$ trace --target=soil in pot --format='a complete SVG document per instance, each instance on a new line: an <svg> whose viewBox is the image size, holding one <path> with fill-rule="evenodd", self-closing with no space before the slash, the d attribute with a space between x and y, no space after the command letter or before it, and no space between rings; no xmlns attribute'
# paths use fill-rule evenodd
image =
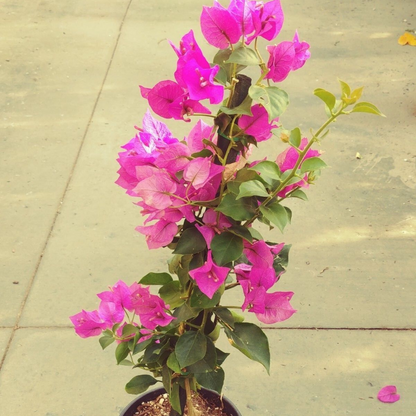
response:
<svg viewBox="0 0 416 416"><path fill-rule="evenodd" d="M167 394L166 393L159 395L156 399L140 404L133 416L168 416L171 409ZM230 414L224 412L217 400L203 397L199 394L193 394L193 400L194 408L200 412L200 416L233 416ZM183 416L188 416L186 408Z"/></svg>

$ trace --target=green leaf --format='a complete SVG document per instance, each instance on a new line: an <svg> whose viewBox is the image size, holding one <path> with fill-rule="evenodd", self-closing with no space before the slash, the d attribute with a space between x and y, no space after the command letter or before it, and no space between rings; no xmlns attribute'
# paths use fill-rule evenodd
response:
<svg viewBox="0 0 416 416"><path fill-rule="evenodd" d="M117 363L118 365L122 361L127 357L129 352L128 344L127 342L123 342L119 344L118 345L115 351L115 355Z"/></svg>
<svg viewBox="0 0 416 416"><path fill-rule="evenodd" d="M233 51L227 61L225 61L226 64L231 63L236 63L247 66L252 65L258 65L260 64L259 59L255 51L249 48L245 47L239 47Z"/></svg>
<svg viewBox="0 0 416 416"><path fill-rule="evenodd" d="M375 114L384 117L386 116L382 113L380 111L375 105L368 102L360 102L355 105L351 111L352 112L361 112Z"/></svg>
<svg viewBox="0 0 416 416"><path fill-rule="evenodd" d="M140 284L149 285L163 285L172 281L173 280L171 276L167 273L157 273L151 272L147 274L139 281Z"/></svg>
<svg viewBox="0 0 416 416"><path fill-rule="evenodd" d="M231 310L231 313L233 317L235 323L239 323L244 322L245 318L244 316L240 314L233 310Z"/></svg>
<svg viewBox="0 0 416 416"><path fill-rule="evenodd" d="M245 182L240 185L239 189L239 193L236 199L240 199L244 197L258 196L263 197L268 197L269 195L263 184L259 181L253 181Z"/></svg>
<svg viewBox="0 0 416 416"><path fill-rule="evenodd" d="M125 389L127 393L136 395L144 392L151 386L157 383L159 381L149 375L139 375L134 377L126 384Z"/></svg>
<svg viewBox="0 0 416 416"><path fill-rule="evenodd" d="M208 389L213 390L221 394L225 376L224 370L220 367L219 367L213 371L206 373L198 373L194 375L196 379L199 384Z"/></svg>
<svg viewBox="0 0 416 416"><path fill-rule="evenodd" d="M129 349L133 350L133 355L143 352L154 340L152 339L148 339L139 343L133 344L134 340L135 339L131 340L130 340L128 344L129 344ZM131 347L134 346L134 349L130 347Z"/></svg>
<svg viewBox="0 0 416 416"><path fill-rule="evenodd" d="M175 352L173 351L169 356L167 360L167 366L175 372L180 374L181 372L181 368L177 359L176 356Z"/></svg>
<svg viewBox="0 0 416 416"><path fill-rule="evenodd" d="M233 316L230 310L225 308L220 308L215 310L214 311L215 315L221 320L228 325L233 328L234 326L235 321Z"/></svg>
<svg viewBox="0 0 416 416"><path fill-rule="evenodd" d="M313 157L303 161L301 168L301 174L308 172L319 170L323 168L327 167L327 165L323 160L318 157Z"/></svg>
<svg viewBox="0 0 416 416"><path fill-rule="evenodd" d="M280 272L285 271L288 265L289 259L289 252L291 247L290 243L289 245L285 245L278 255L274 260L273 265L273 267L276 273L278 276Z"/></svg>
<svg viewBox="0 0 416 416"><path fill-rule="evenodd" d="M239 191L239 187L240 187L242 183L252 180L261 180L260 176L256 173L255 169L250 169L244 168L239 171L238 171L235 179L234 180L227 183L227 189L231 192L237 195L238 195Z"/></svg>
<svg viewBox="0 0 416 416"><path fill-rule="evenodd" d="M182 412L180 401L180 386L178 382L176 382L172 384L171 394L169 397L169 403L170 401L172 407L179 415L183 413Z"/></svg>
<svg viewBox="0 0 416 416"><path fill-rule="evenodd" d="M255 229L251 227L248 228L248 229L253 238L254 239L259 240L263 240L263 236L260 233L260 232Z"/></svg>
<svg viewBox="0 0 416 416"><path fill-rule="evenodd" d="M173 312L173 316L176 318L175 323L179 324L180 323L195 317L200 313L202 309L200 308L192 308L188 303L184 303L183 305L179 307Z"/></svg>
<svg viewBox="0 0 416 416"><path fill-rule="evenodd" d="M159 296L163 299L165 303L169 304L171 308L175 308L182 305L184 303L184 299L181 299L182 293L182 289L181 285L179 281L173 281L166 284L159 289Z"/></svg>
<svg viewBox="0 0 416 416"><path fill-rule="evenodd" d="M302 180L301 176L301 171L298 169L295 173L295 175L285 183L285 186L291 185L292 184L297 183ZM292 170L289 169L282 173L282 181L286 181L291 174L292 176Z"/></svg>
<svg viewBox="0 0 416 416"><path fill-rule="evenodd" d="M178 278L181 283L182 287L185 287L189 280L190 279L189 274L189 265L193 258L193 255L186 255L184 256L180 255L179 254L180 258L178 262L175 261L175 272L178 277ZM169 264L169 270L171 270L171 266L172 264L173 263ZM177 255L176 254L172 260L174 260Z"/></svg>
<svg viewBox="0 0 416 416"><path fill-rule="evenodd" d="M207 157L212 157L213 153L211 150L205 148L200 151L192 154L191 157L195 158L202 157L209 158Z"/></svg>
<svg viewBox="0 0 416 416"><path fill-rule="evenodd" d="M294 128L296 129L291 130L289 141L291 144L297 148L299 148L299 147L301 143L301 132L299 128Z"/></svg>
<svg viewBox="0 0 416 416"><path fill-rule="evenodd" d="M171 383L172 375L171 371L167 365L164 365L162 368L162 379L163 385L165 389L169 396L171 393Z"/></svg>
<svg viewBox="0 0 416 416"><path fill-rule="evenodd" d="M112 336L105 336L107 335L100 337L99 342L103 350L113 343L115 340L116 339Z"/></svg>
<svg viewBox="0 0 416 416"><path fill-rule="evenodd" d="M136 327L136 333L134 337L129 339L128 344L128 346L130 350L134 354L135 347L137 346L138 341L142 336L142 335L139 330L140 329Z"/></svg>
<svg viewBox="0 0 416 416"><path fill-rule="evenodd" d="M220 234L216 234L212 240L211 244L211 248L214 260L217 265L222 266L230 262L238 259L241 255L243 251L243 242L242 238L236 235L229 232L224 232Z"/></svg>
<svg viewBox="0 0 416 416"><path fill-rule="evenodd" d="M137 334L139 331L139 329L134 325L130 324L126 324L123 328L122 331L122 335L123 337L127 337L133 334Z"/></svg>
<svg viewBox="0 0 416 416"><path fill-rule="evenodd" d="M351 100L352 98L355 102L359 100L361 97L364 87L362 87L355 89L351 94Z"/></svg>
<svg viewBox="0 0 416 416"><path fill-rule="evenodd" d="M206 243L204 238L200 232L194 227L191 227L184 230L173 253L176 254L192 254L200 252L206 248Z"/></svg>
<svg viewBox="0 0 416 416"><path fill-rule="evenodd" d="M314 90L314 95L315 95L323 101L329 109L329 111L333 109L336 103L336 98L333 94L326 90L319 88Z"/></svg>
<svg viewBox="0 0 416 416"><path fill-rule="evenodd" d="M239 106L233 108L229 108L224 106L220 107L220 111L221 111L226 114L230 115L234 115L236 114L252 116L251 105L252 105L252 101L251 97L247 95L245 99L243 101Z"/></svg>
<svg viewBox="0 0 416 416"><path fill-rule="evenodd" d="M162 354L169 346L169 340L167 340L162 343L157 343L154 341L146 348L144 354L142 358L143 363L148 365L153 363L157 363L159 361Z"/></svg>
<svg viewBox="0 0 416 416"><path fill-rule="evenodd" d="M127 359L125 359L123 360L118 364L122 366L133 367L134 365L135 364L131 361Z"/></svg>
<svg viewBox="0 0 416 416"><path fill-rule="evenodd" d="M256 198L242 198L236 201L236 195L229 193L223 199L220 204L215 210L221 212L225 215L237 221L249 220L255 215L256 211Z"/></svg>
<svg viewBox="0 0 416 416"><path fill-rule="evenodd" d="M344 97L349 97L351 93L351 90L348 84L339 79L338 78L339 84L340 82L342 95Z"/></svg>
<svg viewBox="0 0 416 416"><path fill-rule="evenodd" d="M222 365L225 360L230 354L228 353L226 353L217 348L216 349L217 359L217 363L218 365Z"/></svg>
<svg viewBox="0 0 416 416"><path fill-rule="evenodd" d="M187 372L194 373L203 373L210 372L216 368L217 360L216 350L213 341L207 337L206 339L207 343L206 354L202 359L191 365L187 366Z"/></svg>
<svg viewBox="0 0 416 416"><path fill-rule="evenodd" d="M201 292L199 288L195 286L192 293L190 300L190 304L192 308L196 308L199 310L212 308L216 306L220 300L222 295L219 291L215 292L212 298L213 299L211 299Z"/></svg>
<svg viewBox="0 0 416 416"><path fill-rule="evenodd" d="M284 207L277 202L272 203L265 206L260 206L260 210L264 217L279 228L283 233L284 227L288 224L289 220L287 212Z"/></svg>
<svg viewBox="0 0 416 416"><path fill-rule="evenodd" d="M278 165L272 161L263 161L250 168L250 170L255 171L260 173L262 179L272 186L276 181L280 181L281 176L281 172Z"/></svg>
<svg viewBox="0 0 416 416"><path fill-rule="evenodd" d="M175 346L175 352L180 368L183 368L193 364L200 360L205 356L207 347L207 338L203 334L198 331L189 331L181 335L178 340Z"/></svg>
<svg viewBox="0 0 416 416"><path fill-rule="evenodd" d="M269 374L270 364L270 356L269 345L267 337L261 329L257 325L249 323L236 323L233 331L228 328L224 329L232 346L236 348L249 358L262 364Z"/></svg>
<svg viewBox="0 0 416 416"><path fill-rule="evenodd" d="M304 191L298 189L296 190L290 194L290 197L294 198L298 198L307 202L308 198Z"/></svg>
<svg viewBox="0 0 416 416"><path fill-rule="evenodd" d="M233 226L228 229L229 231L230 232L238 236L251 243L252 243L253 239L252 235L249 229L248 228L241 225L235 225L237 226Z"/></svg>
<svg viewBox="0 0 416 416"><path fill-rule="evenodd" d="M286 92L282 90L277 87L267 87L254 85L249 88L249 94L252 99L265 107L268 113L270 122L274 119L280 116L286 109L289 103L289 98Z"/></svg>
<svg viewBox="0 0 416 416"><path fill-rule="evenodd" d="M213 60L214 63L219 65L222 70L223 70L225 74L218 73L217 76L219 75L224 86L227 80L229 82L231 81L231 77L233 73L233 69L234 65L229 63L224 63L228 60L232 53L232 49L224 49L218 51ZM236 74L243 70L247 66L241 65L237 65Z"/></svg>
<svg viewBox="0 0 416 416"><path fill-rule="evenodd" d="M220 67L214 79L215 81L224 86L226 86L229 78L226 70L222 67Z"/></svg>
<svg viewBox="0 0 416 416"><path fill-rule="evenodd" d="M288 221L290 225L292 218L292 212L288 207L284 207L286 211L288 216Z"/></svg>

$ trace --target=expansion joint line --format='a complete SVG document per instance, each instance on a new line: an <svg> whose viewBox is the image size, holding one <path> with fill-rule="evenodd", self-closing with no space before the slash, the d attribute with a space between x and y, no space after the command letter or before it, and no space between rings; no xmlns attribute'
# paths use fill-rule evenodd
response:
<svg viewBox="0 0 416 416"><path fill-rule="evenodd" d="M97 106L100 99L103 88L105 84L118 46L122 31L128 12L133 0L129 0L124 14L119 27L118 33L108 65L91 113L87 124L71 170L65 187L62 195L59 201L51 226L35 268L30 280L19 310L14 326L1 360L0 365L0 372L2 368L7 355L13 340L16 330L20 328L19 324L21 317L41 263L43 256L56 223L58 216L61 212L62 206L68 190L76 167L94 116L96 111Z"/></svg>

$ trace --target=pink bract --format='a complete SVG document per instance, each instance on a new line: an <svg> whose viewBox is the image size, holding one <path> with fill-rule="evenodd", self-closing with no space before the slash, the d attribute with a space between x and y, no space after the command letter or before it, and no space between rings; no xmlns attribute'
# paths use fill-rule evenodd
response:
<svg viewBox="0 0 416 416"><path fill-rule="evenodd" d="M210 249L208 252L207 259L203 266L189 271L189 275L197 282L198 286L202 293L203 293L211 299L215 293L224 282L230 270L229 268L219 266L214 263L212 257L212 253Z"/></svg>
<svg viewBox="0 0 416 416"><path fill-rule="evenodd" d="M295 48L293 42L285 41L277 45L273 46L267 46L267 50L270 54L267 66L269 70L265 78L270 79L275 82L280 82L286 79L292 69L293 64L295 57Z"/></svg>
<svg viewBox="0 0 416 416"><path fill-rule="evenodd" d="M234 44L238 42L242 34L240 26L230 12L222 7L219 3L214 2L214 7L210 7L204 6L203 9L200 20L201 30L208 43L220 49L224 49L228 48L230 44Z"/></svg>
<svg viewBox="0 0 416 416"><path fill-rule="evenodd" d="M257 241L252 244L244 240L244 253L252 264L254 266L265 269L272 267L273 263L273 255L270 249L264 241Z"/></svg>
<svg viewBox="0 0 416 416"><path fill-rule="evenodd" d="M242 34L246 37L254 32L253 14L252 10L249 6L249 2L245 0L231 0L228 10L234 18L238 24L240 28Z"/></svg>
<svg viewBox="0 0 416 416"><path fill-rule="evenodd" d="M83 310L77 314L69 317L74 326L76 334L83 338L87 338L100 335L102 331L112 326L103 321L96 310L90 312Z"/></svg>
<svg viewBox="0 0 416 416"><path fill-rule="evenodd" d="M400 399L400 395L398 393L397 395L397 390L396 386L392 385L389 385L384 387L379 391L377 396L378 400L384 403L392 403L396 402Z"/></svg>
<svg viewBox="0 0 416 416"><path fill-rule="evenodd" d="M159 296L154 295L150 295L149 297L144 298L142 303L138 305L135 310L136 314L139 315L140 320L142 324L145 328L153 330L158 326L166 326L170 324L175 318L166 313L169 308Z"/></svg>
<svg viewBox="0 0 416 416"><path fill-rule="evenodd" d="M190 161L184 170L183 178L191 184L195 189L199 189L203 187L210 180L217 175L219 175L224 169L224 167L212 163L210 159L206 158L196 158Z"/></svg>
<svg viewBox="0 0 416 416"><path fill-rule="evenodd" d="M280 154L277 157L276 161L282 173L286 171L293 168L296 164L299 155L295 148L290 147ZM300 187L307 188L309 185L306 180L308 179L306 174L303 179L296 183L288 186L278 193L278 196L283 197L289 192L295 188ZM305 155L304 160L314 157L320 156L320 152L316 150L309 149ZM300 150L302 150L307 146L308 142L307 138L303 138L299 147ZM303 161L299 166L299 169L302 165Z"/></svg>
<svg viewBox="0 0 416 416"><path fill-rule="evenodd" d="M276 118L270 123L268 119L268 113L266 109L258 104L251 107L252 116L244 115L240 117L238 125L244 132L246 134L254 136L257 142L268 140L273 134L271 130L278 127L278 125L273 123L278 121L280 119Z"/></svg>
<svg viewBox="0 0 416 416"><path fill-rule="evenodd" d="M265 313L256 313L257 319L262 322L267 324L271 324L284 321L290 318L297 310L293 309L289 302L293 296L293 292L276 292L272 293L265 293Z"/></svg>
<svg viewBox="0 0 416 416"><path fill-rule="evenodd" d="M292 70L296 70L301 68L305 64L306 60L310 58L311 55L309 49L309 44L306 42L300 42L299 39L298 32L296 31L293 41L294 46L295 50L295 56L292 67Z"/></svg>
<svg viewBox="0 0 416 416"><path fill-rule="evenodd" d="M163 247L169 245L178 231L178 227L175 223L171 222L161 219L156 224L149 226L137 226L135 230L146 236L146 242L149 249L155 249Z"/></svg>
<svg viewBox="0 0 416 416"><path fill-rule="evenodd" d="M199 120L191 130L188 135L185 139L187 143L189 149L191 153L196 153L201 151L205 148L207 148L207 145L203 143L203 139L211 140L212 139L211 135L212 127L201 120Z"/></svg>
<svg viewBox="0 0 416 416"><path fill-rule="evenodd" d="M173 117L171 113L170 107L172 103L184 94L184 90L180 85L173 81L165 80L158 83L151 89L145 89L141 87L142 96L148 99L149 104L153 111L160 116L168 119Z"/></svg>
<svg viewBox="0 0 416 416"><path fill-rule="evenodd" d="M192 59L184 65L182 72L182 77L188 90L190 99L200 101L198 100L209 99L211 104L217 104L222 101L224 93L224 87L214 83L214 79L220 68L219 68L218 64L211 68L204 68L199 66L195 59Z"/></svg>
<svg viewBox="0 0 416 416"><path fill-rule="evenodd" d="M267 40L271 41L279 34L284 22L284 17L280 2L279 0L273 0L266 3L255 1L249 1L248 6L252 13L253 24L255 29L254 34L246 40L249 44L255 37L262 37Z"/></svg>

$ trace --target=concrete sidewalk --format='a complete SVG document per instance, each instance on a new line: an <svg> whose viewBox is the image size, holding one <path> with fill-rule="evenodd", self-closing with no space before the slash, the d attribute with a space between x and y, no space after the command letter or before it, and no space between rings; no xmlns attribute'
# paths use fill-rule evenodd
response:
<svg viewBox="0 0 416 416"><path fill-rule="evenodd" d="M121 278L130 283L152 270L164 271L169 251L148 251L143 238L133 228L141 222L138 209L116 184L117 152L134 134L134 125L140 124L147 104L139 95L138 84L152 86L160 80L172 78L176 59L165 37L176 43L191 28L209 57L211 53L197 27L203 0L20 1L0 0L0 68L2 105L0 151L0 416L115 416L133 398L123 391L133 374L127 367L116 368L112 347L102 352L96 339L83 341L75 335L67 316L97 307L95 295ZM287 128L301 127L305 133L321 124L325 116L321 103L311 93L317 86L337 93L339 77L355 87L365 86L363 98L376 104L388 118L358 114L338 121L322 144L324 159L330 167L308 193L309 201L293 204L293 225L279 239L293 244L290 268L282 279L279 290L294 290L293 306L299 311L288 321L267 330L272 350L272 376L236 351L226 360L226 394L245 416L416 415L416 282L415 275L416 197L416 94L415 77L416 47L398 46L397 39L407 29L416 29L416 12L413 0L281 1L287 19L278 41L292 39L295 30L311 45L312 59L280 85L290 94L292 104L281 120ZM403 397L393 405L381 404L376 398L379 388L394 383ZM187 134L188 124L171 123L177 138ZM277 141L258 153L274 155L283 150Z"/></svg>

